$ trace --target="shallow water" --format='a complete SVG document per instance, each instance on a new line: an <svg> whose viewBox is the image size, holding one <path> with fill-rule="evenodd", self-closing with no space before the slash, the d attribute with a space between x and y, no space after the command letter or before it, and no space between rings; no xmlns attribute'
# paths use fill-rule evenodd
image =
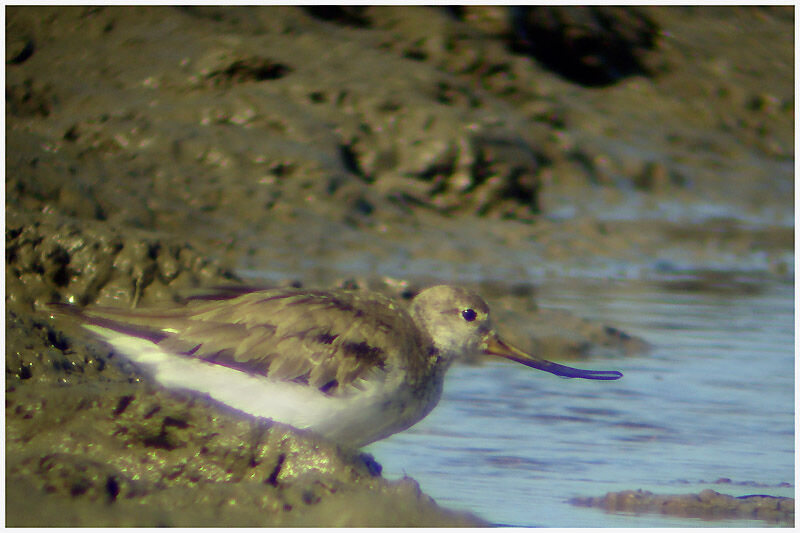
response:
<svg viewBox="0 0 800 533"><path fill-rule="evenodd" d="M496 524L520 526L578 527L658 526L667 527L718 526L766 526L762 521L688 519L649 514L633 515L572 506L567 501L576 496L601 496L607 492L640 488L659 494L695 493L706 488L733 495L756 494L794 496L794 314L792 286L787 283L732 284L716 291L687 291L685 279L654 282L591 281L586 279L549 281L536 290L540 307L565 309L585 318L597 319L643 338L653 345L651 352L632 357L590 360L575 367L621 370L626 376L615 382L567 380L499 361L478 367L458 366L450 370L442 402L426 419L410 429L366 448L383 465L386 478L410 475L441 505L472 511ZM721 478L730 478L729 483L714 483Z"/></svg>

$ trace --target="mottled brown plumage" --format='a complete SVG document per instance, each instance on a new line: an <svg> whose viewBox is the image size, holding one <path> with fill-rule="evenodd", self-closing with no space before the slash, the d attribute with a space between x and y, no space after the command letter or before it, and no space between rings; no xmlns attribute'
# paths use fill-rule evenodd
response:
<svg viewBox="0 0 800 533"><path fill-rule="evenodd" d="M185 306L167 310L128 310L112 308L87 308L83 313L88 322L111 327L110 320L123 329L128 325L142 327L164 349L273 379L302 382L334 396L346 394L362 379L379 379L394 365L399 365L408 373L410 382L419 383L428 377L436 361L431 337L416 327L405 308L380 294L351 291L313 291L285 288L245 293L234 298L209 300L201 299L189 300ZM432 355L426 358L408 357L403 354L415 353L421 348Z"/></svg>

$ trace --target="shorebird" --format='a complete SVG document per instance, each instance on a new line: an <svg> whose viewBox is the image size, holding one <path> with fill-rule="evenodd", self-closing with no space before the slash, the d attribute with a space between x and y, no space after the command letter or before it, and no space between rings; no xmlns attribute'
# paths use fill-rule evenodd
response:
<svg viewBox="0 0 800 533"><path fill-rule="evenodd" d="M188 299L183 305L158 309L79 308L60 304L57 309L80 318L84 326L112 346L115 351L136 363L164 387L194 390L243 412L313 431L343 446L358 448L406 429L424 418L440 400L445 372L458 357L481 354L509 359L562 377L613 381L623 376L620 372L576 369L537 358L501 340L493 328L486 302L478 295L462 288L440 285L420 291L408 308L380 294L346 290L307 290L292 288L261 290L238 290Z"/></svg>

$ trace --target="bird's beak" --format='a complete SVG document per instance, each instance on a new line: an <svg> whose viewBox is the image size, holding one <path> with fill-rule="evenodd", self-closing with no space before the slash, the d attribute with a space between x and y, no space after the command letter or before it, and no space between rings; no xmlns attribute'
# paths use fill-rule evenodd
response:
<svg viewBox="0 0 800 533"><path fill-rule="evenodd" d="M527 366L554 374L558 376L569 378L578 378L598 380L615 380L621 378L623 373L616 371L606 371L584 370L562 365L532 356L517 348L502 341L495 332L490 332L486 339L485 345L482 351L486 354L507 358Z"/></svg>

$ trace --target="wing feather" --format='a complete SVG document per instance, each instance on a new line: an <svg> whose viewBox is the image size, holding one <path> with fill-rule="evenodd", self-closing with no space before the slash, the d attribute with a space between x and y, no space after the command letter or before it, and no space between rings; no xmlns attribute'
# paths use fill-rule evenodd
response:
<svg viewBox="0 0 800 533"><path fill-rule="evenodd" d="M192 299L183 307L167 310L123 310L96 308L84 311L83 316L90 324L93 318L108 323L118 322L121 330L129 323L150 330L160 346L172 351L280 380L307 380L308 384L334 395L343 394L366 379L384 379L398 355L401 361L427 339L414 328L407 311L383 296L347 291L311 291L287 288L251 292L225 299Z"/></svg>

